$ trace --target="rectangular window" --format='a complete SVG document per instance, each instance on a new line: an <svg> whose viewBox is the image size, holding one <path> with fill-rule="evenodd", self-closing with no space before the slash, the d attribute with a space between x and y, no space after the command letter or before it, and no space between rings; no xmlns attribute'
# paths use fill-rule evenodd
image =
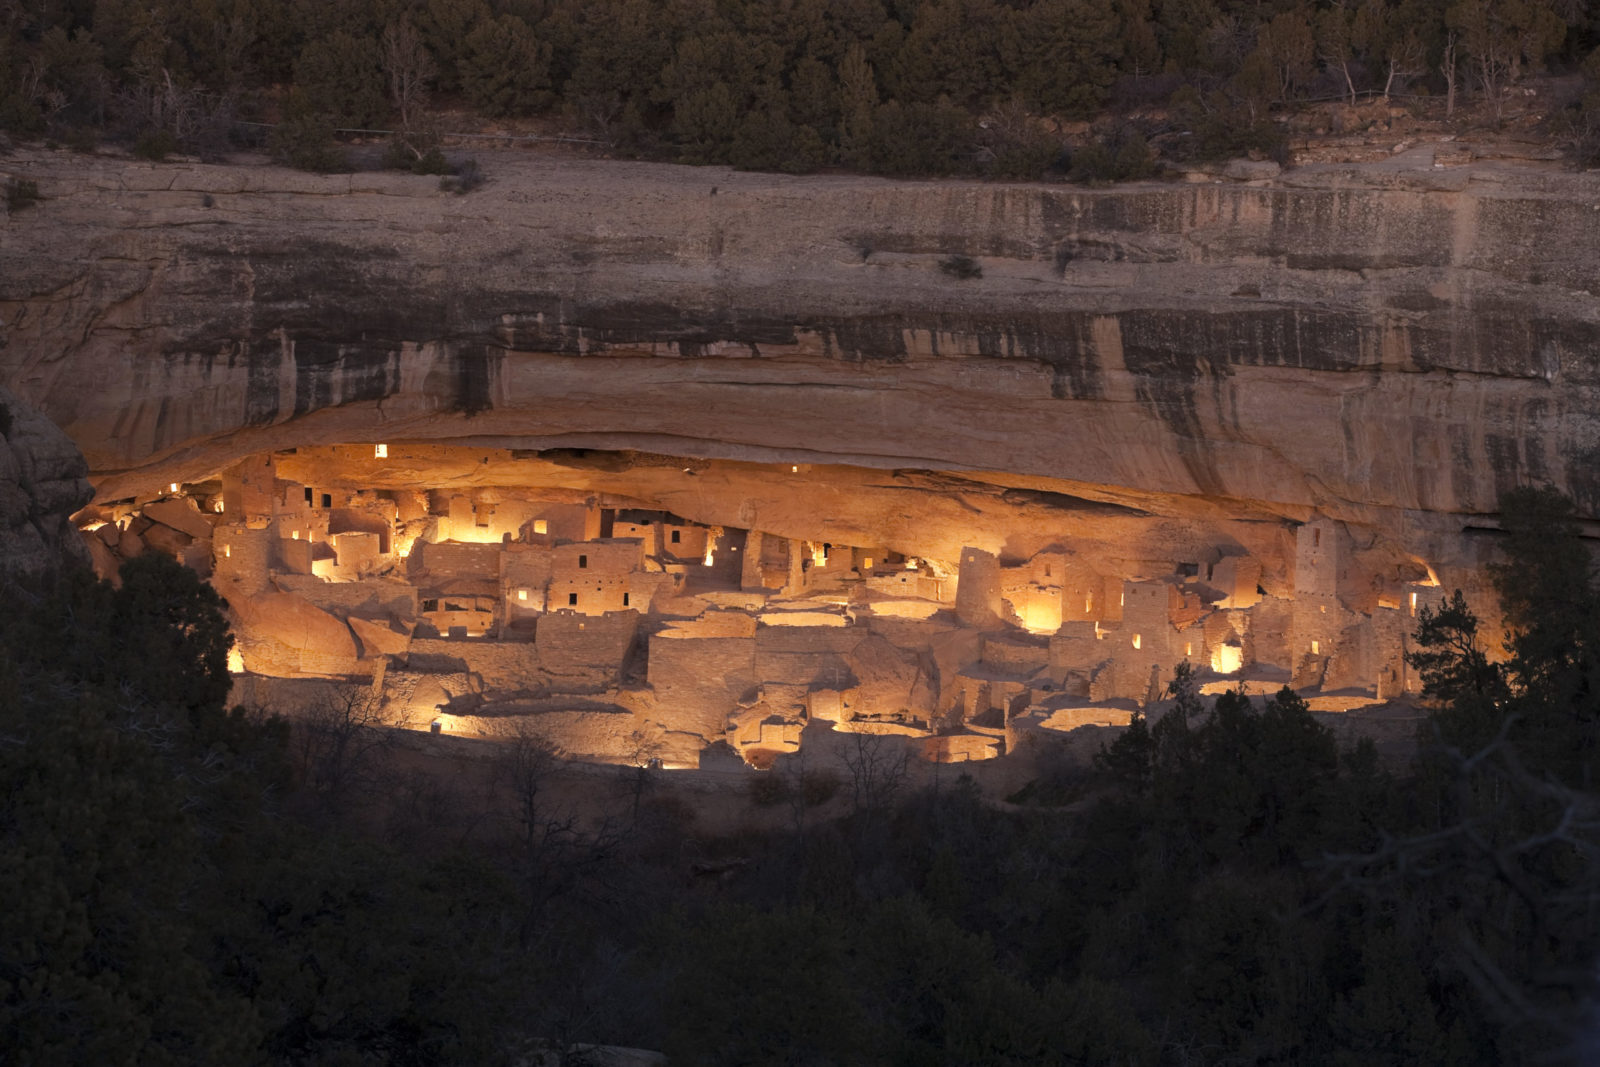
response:
<svg viewBox="0 0 1600 1067"><path fill-rule="evenodd" d="M588 565L587 555L581 553L578 557L578 567L581 569L586 569Z"/></svg>
<svg viewBox="0 0 1600 1067"><path fill-rule="evenodd" d="M314 502L314 490L310 487L306 487L304 490L304 500L307 505L312 505Z"/></svg>
<svg viewBox="0 0 1600 1067"><path fill-rule="evenodd" d="M528 589L517 589L517 599L524 602L528 600Z"/></svg>
<svg viewBox="0 0 1600 1067"><path fill-rule="evenodd" d="M1136 650L1141 649L1141 634L1136 633L1132 635L1132 647Z"/></svg>
<svg viewBox="0 0 1600 1067"><path fill-rule="evenodd" d="M568 594L568 606L577 606L578 602L578 594L575 592Z"/></svg>
<svg viewBox="0 0 1600 1067"><path fill-rule="evenodd" d="M548 533L548 522L544 519L535 519L533 523L533 532L537 535L543 535Z"/></svg>
<svg viewBox="0 0 1600 1067"><path fill-rule="evenodd" d="M1311 653L1315 655L1320 653L1320 648L1319 643L1316 639L1311 642Z"/></svg>
<svg viewBox="0 0 1600 1067"><path fill-rule="evenodd" d="M385 459L388 455L387 444L376 444L374 451L375 458L380 459Z"/></svg>
<svg viewBox="0 0 1600 1067"><path fill-rule="evenodd" d="M422 609L424 613L436 612L438 609L438 599L425 599L422 603Z"/></svg>
<svg viewBox="0 0 1600 1067"><path fill-rule="evenodd" d="M670 539L671 543L676 544L681 543L681 531L676 529L671 532L671 537Z"/></svg>
<svg viewBox="0 0 1600 1067"><path fill-rule="evenodd" d="M321 505L323 509L331 508L331 494L324 493L321 497Z"/></svg>
<svg viewBox="0 0 1600 1067"><path fill-rule="evenodd" d="M622 605L627 608L630 604L630 595L625 592L622 596Z"/></svg>

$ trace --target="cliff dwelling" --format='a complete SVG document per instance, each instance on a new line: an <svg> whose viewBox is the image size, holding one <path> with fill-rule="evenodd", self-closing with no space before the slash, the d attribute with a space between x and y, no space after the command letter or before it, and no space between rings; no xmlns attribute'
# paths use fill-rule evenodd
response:
<svg viewBox="0 0 1600 1067"><path fill-rule="evenodd" d="M234 616L240 693L264 699L296 679L356 679L381 689L390 721L472 737L531 716L569 753L589 760L763 763L819 737L865 731L902 736L931 759L984 759L1084 723L1124 723L1188 661L1208 687L1297 688L1329 712L1416 692L1403 658L1417 612L1461 587L1494 647L1498 611L1487 579L1503 489L1550 482L1595 514L1592 419L1593 258L1568 236L1591 224L1592 181L1545 173L1528 196L1511 196L1493 169L1300 169L1291 184L1227 180L1096 189L956 183L873 185L719 171L715 202L689 174L522 161L468 199L399 176L297 177L268 202L236 173L199 164L165 171L38 152L24 161L51 199L7 224L6 380L65 428L85 454L97 501L77 518L103 574L145 549L167 552L212 578ZM117 242L128 211L179 219L138 265ZM981 259L983 275L957 282L937 266L952 251ZM1532 285L1530 247L1553 285Z"/></svg>
<svg viewBox="0 0 1600 1067"><path fill-rule="evenodd" d="M376 686L390 722L440 733L493 736L497 723L530 718L568 753L590 760L692 766L734 754L755 767L801 749L812 731L902 735L930 762L996 758L1038 734L1127 721L1129 713L1161 698L1179 663L1190 663L1206 686L1272 690L1288 683L1333 711L1388 700L1420 688L1403 658L1418 609L1439 603L1442 590L1425 563L1395 558L1326 517L1274 522L1178 518L1094 502L1000 494L959 516L950 482L917 491L926 474L697 460L645 454L388 443L295 448L249 457L200 480L167 484L159 494L94 505L78 517L98 570L109 578L123 559L151 549L170 553L209 579L229 603L238 640L231 669L266 693L276 679L338 679ZM913 498L887 513L878 499L886 479Z"/></svg>

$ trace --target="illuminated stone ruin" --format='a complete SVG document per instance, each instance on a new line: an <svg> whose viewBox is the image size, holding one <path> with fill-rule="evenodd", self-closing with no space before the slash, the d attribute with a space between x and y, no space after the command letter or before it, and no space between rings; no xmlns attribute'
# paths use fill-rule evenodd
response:
<svg viewBox="0 0 1600 1067"><path fill-rule="evenodd" d="M78 518L100 573L145 550L167 552L210 579L229 604L238 640L231 668L247 679L354 679L379 685L391 721L447 733L494 734L500 724L531 715L570 754L587 759L693 765L714 745L760 767L826 733L900 735L924 759L955 762L991 758L1021 746L1031 733L1126 722L1129 711L1162 698L1178 664L1189 662L1206 685L1292 686L1351 706L1417 691L1403 658L1418 609L1438 604L1442 589L1424 564L1380 566L1344 525L1324 518L1271 524L1248 551L1237 537L1145 519L1095 539L1092 526L1051 535L1048 512L1026 514L1033 549L1019 556L996 531L859 525L854 545L823 525L821 503L766 527L715 521L750 501L712 499L714 468L662 464L709 503L702 522L671 510L698 498L666 490L654 501L605 489L603 474L588 472L560 484L512 485L514 454L390 444L305 449L247 458L206 481L168 485L162 494L88 508ZM747 470L765 481L803 475L798 466ZM791 481L794 493L820 493L817 482ZM818 516L814 535L798 536L807 515Z"/></svg>

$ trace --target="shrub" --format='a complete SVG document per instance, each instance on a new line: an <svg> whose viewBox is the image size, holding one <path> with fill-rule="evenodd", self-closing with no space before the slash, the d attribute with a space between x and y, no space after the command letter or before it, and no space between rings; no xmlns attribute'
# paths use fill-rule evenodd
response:
<svg viewBox="0 0 1600 1067"><path fill-rule="evenodd" d="M748 795L751 802L758 807L773 807L785 801L789 794L789 782L780 774L772 772L763 772L751 778L748 790Z"/></svg>
<svg viewBox="0 0 1600 1067"><path fill-rule="evenodd" d="M132 150L134 155L138 158L156 162L164 161L168 155L177 152L179 147L176 137L168 130L151 128L139 133Z"/></svg>
<svg viewBox="0 0 1600 1067"><path fill-rule="evenodd" d="M431 147L421 155L414 159L410 166L412 173L420 175L449 175L454 174L455 170L446 159L438 147Z"/></svg>
<svg viewBox="0 0 1600 1067"><path fill-rule="evenodd" d="M1278 124L1240 104L1238 100L1218 89L1203 96L1192 87L1187 86L1175 93L1170 106L1174 122L1190 131L1191 136L1181 143L1188 158L1205 161L1226 159L1252 153L1262 155L1282 163L1289 162L1286 132Z"/></svg>
<svg viewBox="0 0 1600 1067"><path fill-rule="evenodd" d="M38 133L45 127L45 120L43 114L33 102L21 93L0 94L0 128L25 136Z"/></svg>
<svg viewBox="0 0 1600 1067"><path fill-rule="evenodd" d="M948 256L940 260L938 269L945 274L958 280L968 280L982 277L982 266L970 256L957 254Z"/></svg>
<svg viewBox="0 0 1600 1067"><path fill-rule="evenodd" d="M816 807L825 803L836 795L841 785L841 778L832 771L823 770L803 772L800 781L800 794L803 804L807 807Z"/></svg>
<svg viewBox="0 0 1600 1067"><path fill-rule="evenodd" d="M78 153L91 155L96 153L99 139L97 131L93 127L87 126L73 126L68 128L63 136L63 142L71 150Z"/></svg>
<svg viewBox="0 0 1600 1067"><path fill-rule="evenodd" d="M36 184L33 180L13 178L5 184L5 197L8 213L14 213L34 204L41 198Z"/></svg>
<svg viewBox="0 0 1600 1067"><path fill-rule="evenodd" d="M386 143L380 163L381 167L386 170L409 170L416 157L401 138L393 138Z"/></svg>
<svg viewBox="0 0 1600 1067"><path fill-rule="evenodd" d="M274 130L269 142L271 153L276 161L297 169L320 173L329 173L349 170L349 165L344 152L334 139L334 126L331 119L321 114L287 119Z"/></svg>
<svg viewBox="0 0 1600 1067"><path fill-rule="evenodd" d="M947 175L971 170L973 121L971 115L955 106L915 104L907 106L891 101L874 110L868 143L864 145L867 168L874 173L895 176Z"/></svg>
<svg viewBox="0 0 1600 1067"><path fill-rule="evenodd" d="M476 159L468 159L455 169L455 173L441 178L440 189L461 195L472 191L483 185L486 179Z"/></svg>
<svg viewBox="0 0 1600 1067"><path fill-rule="evenodd" d="M1155 160L1147 141L1139 131L1130 127L1120 127L1071 153L1067 181L1094 184L1134 180L1147 177L1156 172Z"/></svg>

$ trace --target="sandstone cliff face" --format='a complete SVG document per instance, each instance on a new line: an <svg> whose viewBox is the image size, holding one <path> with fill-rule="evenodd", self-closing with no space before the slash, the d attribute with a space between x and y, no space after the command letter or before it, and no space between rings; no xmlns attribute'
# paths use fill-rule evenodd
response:
<svg viewBox="0 0 1600 1067"><path fill-rule="evenodd" d="M511 157L489 163L490 185L464 198L439 192L432 180L401 175L305 176L271 168L136 164L43 153L0 162L38 182L45 201L6 220L0 252L0 380L41 405L84 449L103 500L210 473L240 455L308 443L429 439L512 448L633 448L673 456L967 472L986 487L1136 507L1152 514L1303 518L1318 510L1434 557L1463 557L1459 531L1511 484L1548 481L1575 494L1586 515L1600 516L1600 249L1600 179L1488 165L1447 170L1303 169L1272 182L1076 188L737 174L716 170ZM960 283L937 269L948 254L976 256L984 277Z"/></svg>
<svg viewBox="0 0 1600 1067"><path fill-rule="evenodd" d="M68 562L88 564L88 551L69 517L94 496L83 458L69 438L37 410L0 387L0 575L33 575Z"/></svg>

